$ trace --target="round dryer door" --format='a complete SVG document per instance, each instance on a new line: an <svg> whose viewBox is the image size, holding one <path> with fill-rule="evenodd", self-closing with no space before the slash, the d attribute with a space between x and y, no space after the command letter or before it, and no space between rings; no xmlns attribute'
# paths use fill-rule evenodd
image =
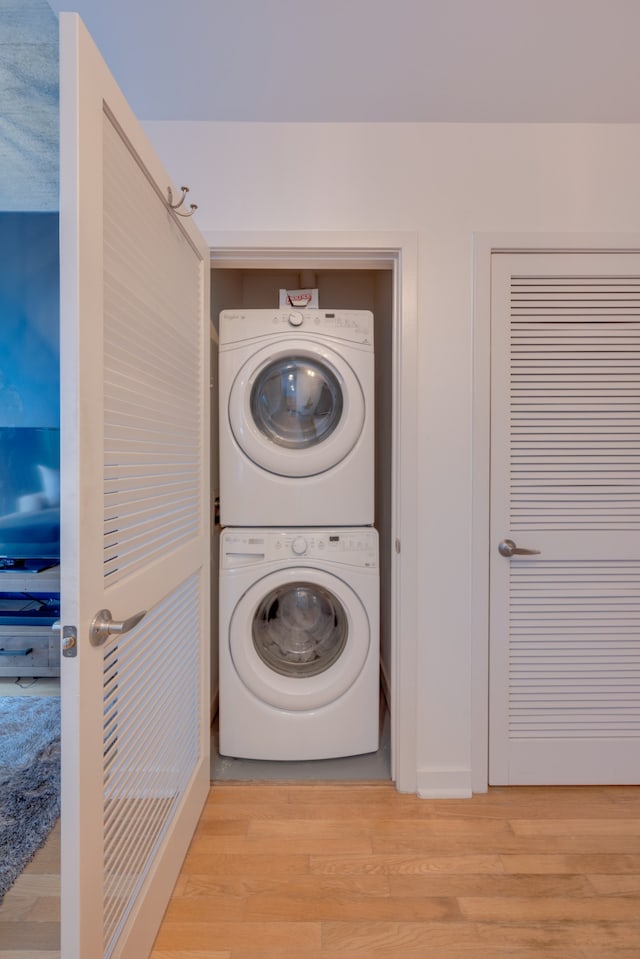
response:
<svg viewBox="0 0 640 959"><path fill-rule="evenodd" d="M229 418L234 437L245 454L256 464L268 471L282 476L301 477L319 474L333 468L351 451L361 434L365 418L365 406L362 388L350 365L334 351L310 341L297 340L261 350L246 362L235 379L229 398Z"/></svg>
<svg viewBox="0 0 640 959"><path fill-rule="evenodd" d="M350 688L364 667L370 649L370 625L363 604L350 587L336 577L319 570L296 568L273 573L253 585L241 598L232 615L229 638L232 659L238 675L255 696L271 706L293 710L307 710L321 707L336 700Z"/></svg>

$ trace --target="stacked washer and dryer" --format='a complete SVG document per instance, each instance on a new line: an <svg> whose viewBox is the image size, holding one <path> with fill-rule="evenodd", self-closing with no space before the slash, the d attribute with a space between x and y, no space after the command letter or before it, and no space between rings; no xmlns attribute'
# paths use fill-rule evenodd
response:
<svg viewBox="0 0 640 959"><path fill-rule="evenodd" d="M378 538L374 523L374 367L373 316L369 311L308 309L300 310L226 310L220 314L219 343L220 435L220 651L219 750L222 756L269 760L310 760L356 755L379 749L379 571Z"/></svg>

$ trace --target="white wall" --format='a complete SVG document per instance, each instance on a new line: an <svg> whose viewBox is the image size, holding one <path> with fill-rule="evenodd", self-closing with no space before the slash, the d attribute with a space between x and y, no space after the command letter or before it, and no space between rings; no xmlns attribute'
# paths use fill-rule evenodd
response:
<svg viewBox="0 0 640 959"><path fill-rule="evenodd" d="M152 122L144 126L176 182L189 184L200 228L218 231L416 231L419 239L419 444L416 461L420 499L418 522L421 544L418 575L423 616L419 640L418 783L424 793L446 780L449 770L457 781L471 780L471 459L473 263L473 232L634 232L640 229L640 193L636 181L640 162L640 125L281 124Z"/></svg>

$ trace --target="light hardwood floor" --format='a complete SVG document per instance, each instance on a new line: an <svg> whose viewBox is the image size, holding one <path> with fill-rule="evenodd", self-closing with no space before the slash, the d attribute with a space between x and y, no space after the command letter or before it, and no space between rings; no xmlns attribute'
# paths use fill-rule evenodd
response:
<svg viewBox="0 0 640 959"><path fill-rule="evenodd" d="M58 959L60 934L59 917L59 896L60 826L58 822L45 844L28 865L5 896L0 907L0 959ZM60 696L60 682L58 678L42 677L34 680L28 677L21 679L0 677L0 696Z"/></svg>
<svg viewBox="0 0 640 959"><path fill-rule="evenodd" d="M156 941L153 959L450 959L640 959L640 787L495 788L470 800L423 800L398 794L391 784L295 784L221 783L213 786ZM0 911L0 959L54 959L57 955L57 889L50 868L57 855L57 832L8 894ZM16 889L24 879L29 880L18 896Z"/></svg>
<svg viewBox="0 0 640 959"><path fill-rule="evenodd" d="M215 784L160 929L151 959L500 959L640 959L640 788L495 788L470 800L429 801L398 794L392 785Z"/></svg>
<svg viewBox="0 0 640 959"><path fill-rule="evenodd" d="M59 821L50 834L45 844L37 853L6 894L0 906L0 959L59 959L60 925L59 920L60 826Z"/></svg>

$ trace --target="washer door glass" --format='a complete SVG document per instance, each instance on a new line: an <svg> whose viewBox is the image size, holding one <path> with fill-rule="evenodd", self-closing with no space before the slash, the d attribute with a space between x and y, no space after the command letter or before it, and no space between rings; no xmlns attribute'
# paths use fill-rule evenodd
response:
<svg viewBox="0 0 640 959"><path fill-rule="evenodd" d="M337 700L353 686L373 654L371 623L360 595L338 576L320 569L293 567L270 572L253 582L245 589L235 605L230 619L228 640L231 662L242 682L261 702L280 709L307 710L321 708Z"/></svg>
<svg viewBox="0 0 640 959"><path fill-rule="evenodd" d="M343 410L343 398L341 388L337 378L328 366L310 358L293 356L282 358L266 366L260 373L253 385L250 404L253 420L261 431L277 446L287 449L304 449L322 442L334 431L341 418Z"/></svg>
<svg viewBox="0 0 640 959"><path fill-rule="evenodd" d="M328 590L310 582L299 582L281 586L271 591L260 603L253 622L252 633L254 647L261 660L278 675L301 678L317 675L327 670L338 660L346 645L348 633L347 617L340 601Z"/></svg>

